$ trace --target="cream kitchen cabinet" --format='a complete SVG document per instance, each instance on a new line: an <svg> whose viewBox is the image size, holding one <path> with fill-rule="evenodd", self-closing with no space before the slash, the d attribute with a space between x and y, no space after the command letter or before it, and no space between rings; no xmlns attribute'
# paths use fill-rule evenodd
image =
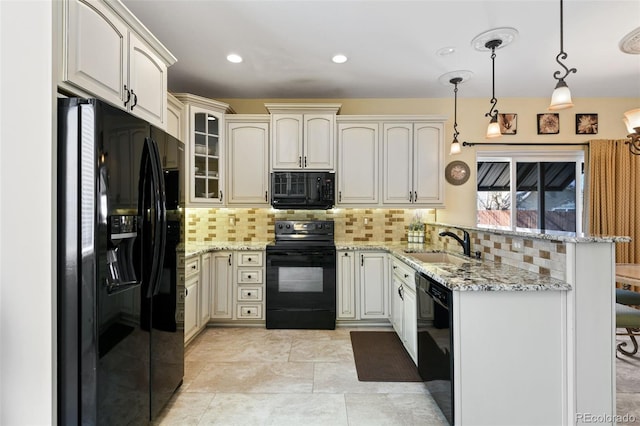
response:
<svg viewBox="0 0 640 426"><path fill-rule="evenodd" d="M359 271L360 311L360 319L388 319L389 315L389 309L388 290L389 286L388 265L387 256L386 252L366 251L358 251Z"/></svg>
<svg viewBox="0 0 640 426"><path fill-rule="evenodd" d="M61 8L60 16L62 24L61 57L58 62L59 66L60 86L72 93L99 97L161 128L166 130L167 96L167 68L176 62L176 58L152 35L122 3L96 0L65 0L55 4Z"/></svg>
<svg viewBox="0 0 640 426"><path fill-rule="evenodd" d="M271 114L271 139L272 143L271 156L271 170L297 170L301 169L334 171L335 167L335 116L341 105L337 104L264 104Z"/></svg>
<svg viewBox="0 0 640 426"><path fill-rule="evenodd" d="M235 305L235 320L251 320L264 321L264 300L265 302L264 287L265 280L264 271L264 252L260 251L236 251L235 254Z"/></svg>
<svg viewBox="0 0 640 426"><path fill-rule="evenodd" d="M266 115L229 115L225 117L226 125L226 134L228 158L228 197L227 204L235 206L264 207L269 206L269 125L270 117Z"/></svg>
<svg viewBox="0 0 640 426"><path fill-rule="evenodd" d="M336 316L337 321L344 320L354 320L358 319L357 310L357 292L358 288L357 283L356 252L349 250L338 250L336 255L337 263L337 305Z"/></svg>
<svg viewBox="0 0 640 426"><path fill-rule="evenodd" d="M350 206L377 205L379 201L378 189L379 185L379 126L377 122L362 122L340 121L338 125L338 143L337 206Z"/></svg>
<svg viewBox="0 0 640 426"><path fill-rule="evenodd" d="M211 253L206 253L201 256L201 265L200 282L198 294L199 300L199 309L198 328L204 328L210 319L210 310L211 304L210 297L211 291L212 273L214 269L212 262L213 257Z"/></svg>
<svg viewBox="0 0 640 426"><path fill-rule="evenodd" d="M185 140L184 129L184 113L185 107L180 100L170 93L167 93L167 121L166 132L183 142Z"/></svg>
<svg viewBox="0 0 640 426"><path fill-rule="evenodd" d="M214 321L219 320L231 320L233 317L233 265L232 267L233 252L212 252L212 275L210 301L210 319Z"/></svg>
<svg viewBox="0 0 640 426"><path fill-rule="evenodd" d="M444 156L443 151L444 141L443 136L444 126L441 121L409 121L405 122L383 122L383 139L382 143L383 155L383 170L382 201L384 205L408 205L417 206L440 207L444 205Z"/></svg>
<svg viewBox="0 0 640 426"><path fill-rule="evenodd" d="M179 303L183 303L184 307L181 315L183 319L184 329L184 339L186 344L199 332L199 289L201 285L201 261L200 256L192 256L185 260L184 269L184 278L179 278L180 280L184 279L184 289L179 298Z"/></svg>
<svg viewBox="0 0 640 426"><path fill-rule="evenodd" d="M415 275L415 271L404 263L390 255L390 264L392 269L391 278L391 313L390 318L393 326L408 353L417 365L417 331Z"/></svg>
<svg viewBox="0 0 640 426"><path fill-rule="evenodd" d="M226 155L224 139L224 122L226 113L231 111L228 105L220 102L190 94L175 94L175 97L185 105L185 113L188 139L185 143L186 169L186 192L188 196L188 205L197 206L221 206L226 202L225 195L225 171Z"/></svg>

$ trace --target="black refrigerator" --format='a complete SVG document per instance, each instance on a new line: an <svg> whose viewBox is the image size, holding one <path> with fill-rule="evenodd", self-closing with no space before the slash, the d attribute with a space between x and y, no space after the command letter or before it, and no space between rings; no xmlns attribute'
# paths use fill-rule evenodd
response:
<svg viewBox="0 0 640 426"><path fill-rule="evenodd" d="M146 122L96 99L58 98L57 255L58 423L62 425L94 425L145 424L155 417L182 382L184 370L184 328L178 314L178 299L176 250L182 241L184 218L180 205L184 146L176 139Z"/></svg>

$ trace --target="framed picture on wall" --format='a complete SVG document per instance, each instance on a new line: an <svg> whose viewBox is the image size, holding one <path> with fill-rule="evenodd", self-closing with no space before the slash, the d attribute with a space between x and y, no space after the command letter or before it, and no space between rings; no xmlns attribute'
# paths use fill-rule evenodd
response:
<svg viewBox="0 0 640 426"><path fill-rule="evenodd" d="M542 114L537 114L537 134L559 134L559 113L544 113Z"/></svg>
<svg viewBox="0 0 640 426"><path fill-rule="evenodd" d="M583 114L576 114L576 134L598 134L598 114L594 113L585 113Z"/></svg>
<svg viewBox="0 0 640 426"><path fill-rule="evenodd" d="M517 132L517 114L513 113L498 113L498 120L501 134L506 135L515 135Z"/></svg>

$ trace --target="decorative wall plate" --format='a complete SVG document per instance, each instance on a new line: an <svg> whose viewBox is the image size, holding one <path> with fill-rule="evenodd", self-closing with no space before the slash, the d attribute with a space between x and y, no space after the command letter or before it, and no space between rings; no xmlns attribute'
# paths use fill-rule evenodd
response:
<svg viewBox="0 0 640 426"><path fill-rule="evenodd" d="M466 163L462 161L457 160L451 162L446 166L445 173L445 177L448 182L453 185L462 185L469 179L470 175L470 171L469 167Z"/></svg>

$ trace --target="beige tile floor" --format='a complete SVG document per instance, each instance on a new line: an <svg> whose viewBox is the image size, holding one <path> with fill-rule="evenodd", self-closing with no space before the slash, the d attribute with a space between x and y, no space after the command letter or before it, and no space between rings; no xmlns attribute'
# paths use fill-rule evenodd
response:
<svg viewBox="0 0 640 426"><path fill-rule="evenodd" d="M187 347L186 352L184 384L169 402L155 425L347 425L351 426L362 425L439 425L446 424L442 415L422 383L358 382L349 336L351 329L343 328L331 331L311 330L268 330L261 328L208 328ZM617 424L640 424L640 357L623 357L617 358L617 413L631 420Z"/></svg>
<svg viewBox="0 0 640 426"><path fill-rule="evenodd" d="M260 328L208 328L186 348L185 377L183 385L160 415L156 425L355 425L446 425L442 414L422 383L402 383L358 382L349 334L352 329L342 328L330 331L316 330L268 330Z"/></svg>

